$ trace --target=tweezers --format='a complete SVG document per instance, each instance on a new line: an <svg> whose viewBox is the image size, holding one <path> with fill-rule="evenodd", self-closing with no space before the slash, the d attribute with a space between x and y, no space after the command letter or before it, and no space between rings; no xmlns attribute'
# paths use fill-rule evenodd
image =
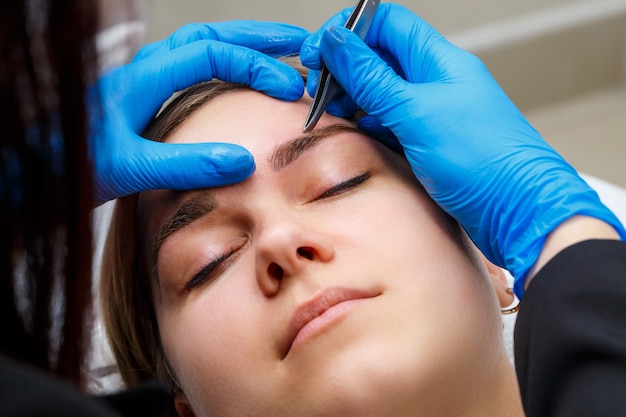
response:
<svg viewBox="0 0 626 417"><path fill-rule="evenodd" d="M329 71L325 65L323 65L320 74L319 82L317 86L316 92L303 129L303 133L313 129L332 100L341 91L341 87ZM351 30L362 39L364 39L372 22L375 13L381 0L360 0L357 4L345 24L345 28Z"/></svg>

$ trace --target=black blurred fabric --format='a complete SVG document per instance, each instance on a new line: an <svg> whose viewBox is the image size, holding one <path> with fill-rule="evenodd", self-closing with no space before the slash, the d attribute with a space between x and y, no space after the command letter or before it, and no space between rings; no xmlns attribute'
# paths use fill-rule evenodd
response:
<svg viewBox="0 0 626 417"><path fill-rule="evenodd" d="M47 375L27 366L0 357L0 416L5 417L98 417L163 416L171 399L164 385L157 383L148 383L134 389L111 395L99 397L87 396L63 381Z"/></svg>
<svg viewBox="0 0 626 417"><path fill-rule="evenodd" d="M523 299L515 327L515 361L524 407L528 417L581 417L626 416L626 242L597 240L591 240L574 245L561 252L539 271L530 285Z"/></svg>

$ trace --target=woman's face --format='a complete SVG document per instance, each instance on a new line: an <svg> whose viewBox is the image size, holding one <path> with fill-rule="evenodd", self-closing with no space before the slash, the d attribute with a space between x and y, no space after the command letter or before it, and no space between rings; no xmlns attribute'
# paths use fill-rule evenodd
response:
<svg viewBox="0 0 626 417"><path fill-rule="evenodd" d="M496 300L483 270L460 242L445 216L420 188L404 158L351 128L348 121L325 115L311 135L301 131L311 101L282 102L245 89L222 95L201 108L166 140L173 143L234 142L251 150L257 165L255 173L243 183L214 189L183 192L160 190L142 194L140 206L148 226L147 247L158 241L153 296L164 351L184 393L178 399L179 412L220 416L356 416L457 414L474 395L484 395L484 383L503 354Z"/></svg>

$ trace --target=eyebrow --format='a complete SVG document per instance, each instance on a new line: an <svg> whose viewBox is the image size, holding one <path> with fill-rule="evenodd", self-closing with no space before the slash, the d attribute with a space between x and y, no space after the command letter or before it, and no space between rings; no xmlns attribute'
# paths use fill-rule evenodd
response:
<svg viewBox="0 0 626 417"><path fill-rule="evenodd" d="M154 242L152 255L153 267L156 267L159 252L164 241L171 235L211 212L218 206L218 201L210 190L204 190L184 201L172 216L167 219L159 229ZM303 154L326 139L342 133L363 133L359 129L345 124L335 124L315 129L308 133L297 136L276 147L269 158L269 162L274 170L281 170L296 160Z"/></svg>
<svg viewBox="0 0 626 417"><path fill-rule="evenodd" d="M164 241L171 235L214 210L218 205L218 201L210 190L203 190L186 200L177 208L176 212L163 223L159 229L154 242L152 254L153 266L156 266L159 251Z"/></svg>
<svg viewBox="0 0 626 417"><path fill-rule="evenodd" d="M312 130L311 132L297 136L282 144L277 147L269 158L269 162L274 170L281 170L299 158L304 153L318 144L324 139L343 133L363 133L358 129L349 125L339 124L335 124Z"/></svg>

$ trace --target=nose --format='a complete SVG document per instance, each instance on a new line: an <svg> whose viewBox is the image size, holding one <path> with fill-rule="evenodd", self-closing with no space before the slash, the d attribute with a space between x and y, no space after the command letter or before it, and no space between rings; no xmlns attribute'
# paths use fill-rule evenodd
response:
<svg viewBox="0 0 626 417"><path fill-rule="evenodd" d="M298 219L294 216L275 215L270 219L266 218L257 236L256 243L256 276L259 287L264 294L269 297L276 295L280 290L284 280L292 278L304 272L307 268L316 263L326 263L334 258L334 250L328 236L321 232L315 224Z"/></svg>

